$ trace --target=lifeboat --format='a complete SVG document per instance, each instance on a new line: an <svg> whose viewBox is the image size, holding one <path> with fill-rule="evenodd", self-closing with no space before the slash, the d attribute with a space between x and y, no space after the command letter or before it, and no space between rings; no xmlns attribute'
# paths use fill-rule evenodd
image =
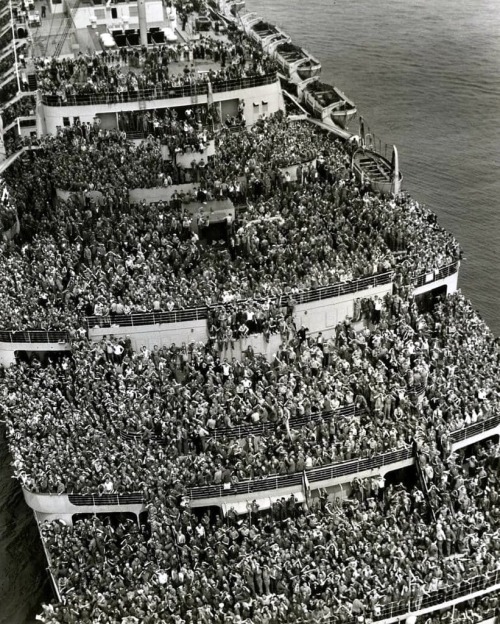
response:
<svg viewBox="0 0 500 624"><path fill-rule="evenodd" d="M290 40L289 36L276 26L259 18L246 19L242 18L246 34L252 39L261 45L263 49L267 49L267 47L270 43L278 38L285 40Z"/></svg>
<svg viewBox="0 0 500 624"><path fill-rule="evenodd" d="M309 109L313 116L319 119L327 125L333 124L342 128L346 128L349 122L357 112L356 105L344 93L334 86L324 83L315 78L311 78L298 85L301 102Z"/></svg>
<svg viewBox="0 0 500 624"><path fill-rule="evenodd" d="M401 189L401 184L403 177L399 169L398 151L394 145L393 147L392 162L377 152L369 148L361 147L354 152L352 159L352 167L358 179L362 182L368 180L374 191L387 195L397 195Z"/></svg>
<svg viewBox="0 0 500 624"><path fill-rule="evenodd" d="M276 41L271 41L268 47L268 51L274 59L287 79L296 83L318 76L321 71L321 63L303 48L294 44L289 40L278 40Z"/></svg>

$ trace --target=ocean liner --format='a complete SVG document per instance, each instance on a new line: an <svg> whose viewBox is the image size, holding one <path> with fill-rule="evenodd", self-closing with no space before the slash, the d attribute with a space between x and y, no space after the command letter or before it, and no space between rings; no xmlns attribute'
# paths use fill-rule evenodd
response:
<svg viewBox="0 0 500 624"><path fill-rule="evenodd" d="M53 602L42 606L37 619L46 623L257 622L393 622L467 620L473 608L485 620L497 617L499 530L498 474L499 394L497 341L458 289L460 246L428 210L403 191L396 148L391 162L367 139L362 119L359 134L350 132L357 107L337 89L319 81L320 64L278 28L234 2L56 0L1 4L2 204L3 329L0 333L0 389L13 470L38 524L54 592Z"/></svg>

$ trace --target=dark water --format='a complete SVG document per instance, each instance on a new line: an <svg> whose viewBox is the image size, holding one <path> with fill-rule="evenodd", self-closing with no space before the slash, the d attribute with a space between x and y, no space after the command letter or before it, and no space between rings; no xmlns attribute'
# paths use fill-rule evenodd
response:
<svg viewBox="0 0 500 624"><path fill-rule="evenodd" d="M445 228L453 232L463 246L466 259L461 268L460 285L496 335L500 333L500 3L496 0L346 0L247 0L247 7L282 27L294 40L310 50L323 64L323 79L338 86L353 99L372 130L385 142L398 146L405 188L418 200L432 208Z"/></svg>
<svg viewBox="0 0 500 624"><path fill-rule="evenodd" d="M40 541L36 524L31 511L26 505L17 481L11 478L12 472L3 427L0 427L0 624L32 624L42 600L51 599L50 587L46 572L46 561Z"/></svg>
<svg viewBox="0 0 500 624"><path fill-rule="evenodd" d="M354 99L373 132L384 141L398 146L405 188L437 213L442 224L456 235L465 250L466 259L461 268L461 286L496 334L500 334L500 227L500 4L495 0L317 0L247 0L247 7L283 27L295 40L311 50L323 62L323 77L341 88ZM0 624L21 624L28 622L49 590L44 572L45 563L31 514L24 505L18 486L11 476L5 441L2 434L0 443Z"/></svg>

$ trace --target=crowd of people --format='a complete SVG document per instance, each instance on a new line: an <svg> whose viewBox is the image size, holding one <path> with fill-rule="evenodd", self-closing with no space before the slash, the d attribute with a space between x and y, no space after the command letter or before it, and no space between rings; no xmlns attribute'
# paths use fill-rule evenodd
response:
<svg viewBox="0 0 500 624"><path fill-rule="evenodd" d="M409 198L387 200L359 187L349 169L349 153L342 145L302 122L290 123L277 115L238 135L223 129L216 140L216 157L192 170L199 187L193 199L234 197L238 203L247 202L244 210L238 212L224 242L209 244L194 232L182 202L172 201L166 213L166 202L129 204L128 189L157 187L172 183L172 164L163 160L160 140L152 137L134 146L122 132L102 130L97 124L69 128L57 136L39 140L39 147L11 167L6 176L18 204L23 234L18 243L1 250L5 275L0 306L8 310L12 329L59 329L82 324L82 316L95 313L106 315L117 306L125 313L177 309L231 303L237 314L247 308L247 299L270 300L278 308L280 298L320 287L396 270L403 285L411 281L413 272L429 272L459 259L461 253L455 240L429 218L431 213ZM223 318L214 313L212 325L215 333L222 331ZM71 192L69 197L56 199L56 188ZM294 166L294 180L281 168ZM234 158L241 144L246 159ZM317 153L317 161L296 163ZM274 327L282 321L279 316L272 321ZM401 247L407 251L402 261Z"/></svg>
<svg viewBox="0 0 500 624"><path fill-rule="evenodd" d="M398 483L376 488L370 479L348 500L332 499L324 492L300 505L294 496L276 501L268 511L261 511L256 500L248 506L248 513L240 518L231 513L225 518L195 513L177 505L175 491L153 498L147 503L148 521L138 526L132 519L114 523L95 517L77 522L73 527L47 522L41 528L50 553L52 569L66 599L62 603L45 608L45 623L76 622L78 617L102 623L120 621L150 623L162 621L272 624L284 621L346 623L377 621L389 604L403 613L410 607L417 612L428 595L459 596L459 589L499 570L500 537L498 494L498 460L490 460L489 451L484 449L484 462L479 461L497 499L490 499L488 515L481 518L451 511L435 520L430 513L430 506L418 484L408 486ZM465 488L472 487L476 477L470 474L470 458L462 452L453 462L457 476ZM485 609L490 609L496 602L485 599ZM449 541L449 551L441 546Z"/></svg>
<svg viewBox="0 0 500 624"><path fill-rule="evenodd" d="M171 153L201 152L210 138L210 109L195 106L178 114L155 111L122 117L119 131L104 130L97 124L80 123L37 141L37 148L9 168L6 178L22 224L20 237L0 246L0 313L12 329L69 329L70 352L42 358L21 358L14 367L0 371L0 393L15 476L32 492L56 494L142 493L146 511L138 519L91 516L69 526L59 521L42 523L41 531L63 601L47 605L39 618L46 624L82 622L136 624L327 622L346 624L378 620L386 607L418 610L427 596L446 591L498 571L500 446L489 443L452 454L451 433L497 414L500 399L498 342L459 292L426 309L410 298L414 274L431 272L461 259L458 243L437 224L433 214L408 196L384 198L354 179L348 147L308 124L275 115L237 133L223 126L215 136L216 155L186 170L164 159L164 144ZM75 94L135 91L270 73L275 65L253 44L234 32L228 40L203 36L191 46L162 46L35 62L42 92L67 99ZM85 315L105 318L145 311L166 311L207 306L208 341L133 351L129 338L104 337L100 343L89 341L82 326ZM348 318L329 337L296 325L294 311L302 292L383 273L394 273L394 293L357 302L355 324ZM352 481L345 501L323 490L311 492L306 485L307 470L412 446L420 469L402 483L377 477ZM244 480L299 473L303 475L301 503L293 496L266 504L256 499L241 517L229 508L226 516L189 510L187 502L192 487L214 485L229 489ZM232 200L239 207L223 241L207 242L184 207L191 201ZM237 341L252 334L279 335L280 345L270 360L248 350L240 359L223 356ZM160 187L193 181L193 190L153 204L130 202L130 189ZM460 621L467 622L498 608L495 597L465 609ZM29 109L34 101L26 97L3 111L3 123ZM194 70L197 59L221 65L201 79ZM125 133L138 130L150 137L137 145L127 140ZM176 76L171 70L173 62L186 65ZM430 614L422 622L450 621Z"/></svg>
<svg viewBox="0 0 500 624"><path fill-rule="evenodd" d="M127 47L86 55L81 53L75 58L34 58L38 86L44 95L56 95L64 102L70 100L72 96L114 94L121 101L126 101L140 91L152 90L156 93L166 93L171 89L179 87L221 82L254 76L265 76L276 71L275 62L257 46L237 32L233 32L229 40L202 35L199 40L185 44L156 46L152 49ZM209 70L198 72L196 66L197 59L209 64ZM184 68L177 66L184 63ZM172 70L172 62L176 64Z"/></svg>
<svg viewBox="0 0 500 624"><path fill-rule="evenodd" d="M213 140L215 120L212 115L208 106L198 106L188 108L179 115L176 109L171 110L167 109L149 111L139 114L133 112L121 114L119 121L120 130L130 133L138 132L144 135L158 138L169 147L170 156L175 163L175 157L178 153L183 154L189 152L203 154L209 141Z"/></svg>
<svg viewBox="0 0 500 624"><path fill-rule="evenodd" d="M498 348L493 336L462 296L457 294L436 305L433 312L419 313L415 305L396 296L387 296L378 323L356 334L349 322L339 325L335 337L308 336L305 328L291 331L272 360L250 353L242 361L220 359L215 345L195 344L131 352L130 342L107 339L93 344L75 334L72 356L45 366L23 363L4 372L1 390L17 475L28 489L43 492L63 491L85 493L106 491L109 478L114 492L148 491L157 476L188 489L194 486L231 484L275 474L284 475L352 459L370 457L408 446L421 434L441 445L449 444L450 433L496 414L499 405ZM261 431L245 433L245 426L263 426ZM355 408L346 415L337 411L347 405ZM243 433L231 434L236 427L243 427Z"/></svg>
<svg viewBox="0 0 500 624"><path fill-rule="evenodd" d="M35 96L27 95L11 104L7 104L1 111L2 119L4 128L7 126L20 116L31 116L35 114L36 104Z"/></svg>

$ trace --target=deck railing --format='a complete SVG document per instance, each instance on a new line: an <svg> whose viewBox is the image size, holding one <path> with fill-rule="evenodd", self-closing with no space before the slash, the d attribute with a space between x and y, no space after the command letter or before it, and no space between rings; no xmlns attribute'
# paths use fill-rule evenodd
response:
<svg viewBox="0 0 500 624"><path fill-rule="evenodd" d="M196 83L165 88L155 87L133 91L101 93L93 93L69 95L63 97L56 94L44 94L41 98L42 103L47 106L58 107L109 104L181 98L189 97L190 98L204 95L208 97L209 89L208 82L200 82ZM257 87L272 84L277 81L277 74L273 72L262 76L251 76L228 80L217 80L212 82L212 92L217 93Z"/></svg>
<svg viewBox="0 0 500 624"><path fill-rule="evenodd" d="M410 459L413 455L412 447L406 446L398 450L393 450L376 456L348 461L340 462L321 467L311 469L306 471L309 482L318 482L333 479L383 467L398 462Z"/></svg>
<svg viewBox="0 0 500 624"><path fill-rule="evenodd" d="M235 495L275 490L292 486L302 485L303 472L287 475L276 475L244 481L233 484L225 484L204 486L192 488L189 492L189 500L199 500L205 498L235 496ZM359 459L340 462L326 466L306 470L305 474L310 482L317 482L358 473L367 470L374 469L400 461L403 461L412 457L412 448L408 446L401 449L392 451L369 458Z"/></svg>
<svg viewBox="0 0 500 624"><path fill-rule="evenodd" d="M46 343L65 343L69 342L69 337L68 332L63 331L26 330L28 331L0 331L0 342L13 343L31 343L35 344Z"/></svg>
<svg viewBox="0 0 500 624"><path fill-rule="evenodd" d="M486 419L475 423L455 431L450 434L449 438L452 443L460 442L482 433L495 429L500 423L500 414L498 414Z"/></svg>
<svg viewBox="0 0 500 624"><path fill-rule="evenodd" d="M479 595L497 590L500 583L500 570L494 570L462 581L453 585L449 585L429 593L421 598L413 598L387 604L381 607L381 611L374 619L374 623L389 619L407 615L425 610L428 612L433 612L432 606L438 608L442 605L447 603L460 602L467 600L469 596L479 594ZM335 623L339 620L335 618L331 618L323 621ZM349 624L353 624L356 620L349 620Z"/></svg>
<svg viewBox="0 0 500 624"><path fill-rule="evenodd" d="M455 261L434 271L431 271L417 275L412 279L412 283L415 288L428 284L447 277L454 274L458 271L459 265L459 261Z"/></svg>
<svg viewBox="0 0 500 624"><path fill-rule="evenodd" d="M233 484L219 484L194 487L189 490L189 500L201 500L205 498L226 497L242 494L250 494L294 486L302 486L304 473L310 483L325 481L387 466L413 458L413 450L411 446L407 445L399 449L395 449L370 457L348 460L314 468L288 475L275 475L246 480ZM142 494L137 492L120 494L68 494L70 502L75 505L104 505L137 504L144 502ZM500 424L500 414L451 433L449 438L453 442L463 440L483 432L492 431ZM134 434L119 432L124 439L132 440L138 437Z"/></svg>
<svg viewBox="0 0 500 624"><path fill-rule="evenodd" d="M291 295L286 295L281 298L282 303L285 303L292 298L298 304L320 301L327 299L357 292L382 285L387 285L392 281L393 275L393 271L389 271L365 277L360 278L347 282L343 282L328 286L320 287L301 292Z"/></svg>
<svg viewBox="0 0 500 624"><path fill-rule="evenodd" d="M109 328L114 326L125 327L130 327L159 324L166 324L204 320L208 318L208 307L198 307L166 311L148 312L140 313L107 315L105 316L90 316L86 317L86 321L87 329L98 328Z"/></svg>
<svg viewBox="0 0 500 624"><path fill-rule="evenodd" d="M270 422L251 424L243 424L231 427L220 427L208 432L206 438L217 439L221 438L228 439L241 439L256 436L261 436L271 432L276 431L278 427L287 427L286 421L272 421ZM288 422L288 427L292 429L296 429L304 427L311 423L317 423L321 421L328 422L335 418L349 418L365 414L366 409L356 409L355 403L343 406L338 409L312 413L307 415L290 418ZM136 439L143 438L152 441L166 444L168 441L157 434L153 434L146 430L143 432L135 432L122 430L120 434L122 438L130 441ZM413 386L409 393L411 396L419 396L424 394L425 388L421 383L417 386Z"/></svg>
<svg viewBox="0 0 500 624"><path fill-rule="evenodd" d="M115 494L69 494L68 497L70 503L76 506L116 506L121 505L144 504L144 497L142 493L136 492L135 493Z"/></svg>
<svg viewBox="0 0 500 624"><path fill-rule="evenodd" d="M97 316L93 315L86 317L87 328L109 328L113 326L128 327L159 324L163 324L204 320L208 318L208 307L194 307L169 311L143 312L128 314ZM378 286L390 284L393 278L393 271L388 271L346 282L316 288L290 295L286 294L278 298L278 304L282 306L286 305L292 300L297 304L301 304L324 300L369 289ZM415 287L444 278L457 272L459 263L457 261L435 271L433 280L428 280L429 273L419 275L412 280ZM216 304L215 308L225 304Z"/></svg>
<svg viewBox="0 0 500 624"><path fill-rule="evenodd" d="M244 424L232 427L217 428L209 432L207 437L216 439L220 438L233 439L240 439L255 436L263 435L269 432L275 431L279 426L283 427L287 424L281 420L277 422L271 422L252 424ZM354 404L339 407L335 410L314 413L307 415L294 417L289 419L288 426L292 429L301 428L310 423L315 423L323 420L327 422L337 417L353 417L365 412L362 410L357 410Z"/></svg>
<svg viewBox="0 0 500 624"><path fill-rule="evenodd" d="M385 466L410 459L413 453L411 446L407 446L401 449L394 450L368 458L360 458L332 464L304 471L309 481L313 483L356 474L368 470L376 469ZM221 497L235 495L241 493L261 491L286 487L285 480L282 484L281 479L287 479L295 475L276 476L260 479L256 479L251 482L242 482L232 485L216 485L197 487L190 489L190 500L196 500L211 497ZM450 433L450 439L452 443L470 438L480 433L494 430L500 423L500 413L490 418ZM301 477L301 472L297 477Z"/></svg>
<svg viewBox="0 0 500 624"><path fill-rule="evenodd" d="M175 310L168 312L159 311L155 312L133 313L129 315L121 315L89 316L85 318L88 330L95 327L108 328L114 326L124 327L168 323L182 322L206 319L208 318L208 306ZM393 276L391 271L378 274L343 283L339 283L329 286L315 288L310 290L291 295L283 295L277 298L277 305L286 306L292 299L297 304L323 300L368 289L376 286L390 284ZM225 304L219 303L212 307L220 307Z"/></svg>

